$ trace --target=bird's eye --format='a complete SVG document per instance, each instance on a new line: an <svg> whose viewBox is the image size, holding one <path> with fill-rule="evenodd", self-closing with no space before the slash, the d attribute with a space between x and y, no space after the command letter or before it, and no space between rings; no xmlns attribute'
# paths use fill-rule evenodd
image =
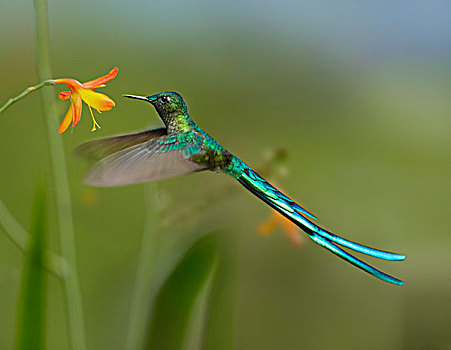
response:
<svg viewBox="0 0 451 350"><path fill-rule="evenodd" d="M162 96L159 98L159 102L163 104L170 102L171 98L168 96Z"/></svg>

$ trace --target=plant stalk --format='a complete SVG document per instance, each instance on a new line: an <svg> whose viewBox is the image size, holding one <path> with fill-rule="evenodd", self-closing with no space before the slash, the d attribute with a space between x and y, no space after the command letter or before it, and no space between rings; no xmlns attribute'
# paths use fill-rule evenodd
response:
<svg viewBox="0 0 451 350"><path fill-rule="evenodd" d="M73 222L67 170L63 143L61 137L56 133L57 114L53 92L44 88L41 95L45 121L47 126L47 133L53 178L57 212L60 235L61 255L67 261L68 269L67 274L63 280L63 286L68 315L68 331L72 350L87 350L86 343L81 294L77 271ZM49 33L47 4L46 0L34 0L36 28L37 54L37 68L39 79L43 81L51 78L51 74L49 54Z"/></svg>
<svg viewBox="0 0 451 350"><path fill-rule="evenodd" d="M154 274L154 270L153 266L156 259L158 244L159 246L159 236L156 223L159 215L158 210L155 205L155 196L157 189L157 184L144 184L144 196L146 217L136 275L132 294L126 345L125 350L134 350L143 349L145 334L145 327L147 327L147 318L151 300L149 300L152 281Z"/></svg>

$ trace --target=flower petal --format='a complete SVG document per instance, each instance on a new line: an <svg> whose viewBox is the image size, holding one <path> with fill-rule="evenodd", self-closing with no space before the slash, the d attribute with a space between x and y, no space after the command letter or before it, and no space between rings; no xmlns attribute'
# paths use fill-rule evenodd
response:
<svg viewBox="0 0 451 350"><path fill-rule="evenodd" d="M71 99L71 104L73 116L72 120L73 120L71 127L73 128L77 125L81 118L82 106L82 99L79 94L72 94Z"/></svg>
<svg viewBox="0 0 451 350"><path fill-rule="evenodd" d="M258 227L259 232L266 235L272 233L276 228L278 223L278 219L273 210L271 213L271 216L263 223Z"/></svg>
<svg viewBox="0 0 451 350"><path fill-rule="evenodd" d="M69 91L63 91L59 93L59 98L62 100L66 100L70 98L71 92Z"/></svg>
<svg viewBox="0 0 451 350"><path fill-rule="evenodd" d="M83 87L86 88L93 89L101 87L103 87L103 84L115 78L118 72L118 69L119 68L115 67L106 75L98 78L87 82L83 83Z"/></svg>
<svg viewBox="0 0 451 350"><path fill-rule="evenodd" d="M71 104L63 120L60 124L58 129L58 133L61 134L65 132L69 126L72 120L72 106Z"/></svg>
<svg viewBox="0 0 451 350"><path fill-rule="evenodd" d="M105 111L110 110L113 106L114 108L115 104L113 100L107 96L103 94L93 91L89 89L83 89L80 91L80 95L83 100L86 104L99 111Z"/></svg>
<svg viewBox="0 0 451 350"><path fill-rule="evenodd" d="M67 78L64 78L60 79L56 79L55 82L57 84L63 84L67 86L70 90L72 93L81 89L82 89L83 85L78 81L74 79Z"/></svg>
<svg viewBox="0 0 451 350"><path fill-rule="evenodd" d="M302 237L297 226L290 221L278 212L274 212L279 216L280 223L285 233L289 238L293 244L298 246L301 245L302 241Z"/></svg>

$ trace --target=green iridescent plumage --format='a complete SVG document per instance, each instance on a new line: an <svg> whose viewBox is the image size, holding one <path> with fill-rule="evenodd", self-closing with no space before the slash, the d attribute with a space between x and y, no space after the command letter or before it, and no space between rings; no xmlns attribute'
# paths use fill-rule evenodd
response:
<svg viewBox="0 0 451 350"><path fill-rule="evenodd" d="M389 261L400 261L405 259L404 255L376 249L353 242L338 236L320 227L306 217L317 218L271 185L237 157L230 153L190 119L186 105L181 96L174 92L165 92L147 97L124 95L126 97L148 101L154 106L166 127L133 134L92 141L79 147L76 152L100 161L91 169L86 179L87 183L97 186L116 186L142 182L161 180L203 170L225 173L234 177L248 190L304 230L312 240L345 260L376 277L387 282L399 285L403 282L376 269L346 252L339 245L366 255Z"/></svg>

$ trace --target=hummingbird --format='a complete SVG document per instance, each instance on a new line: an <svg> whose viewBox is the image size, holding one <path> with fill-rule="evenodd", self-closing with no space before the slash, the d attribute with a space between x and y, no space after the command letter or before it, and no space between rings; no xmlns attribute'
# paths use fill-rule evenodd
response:
<svg viewBox="0 0 451 350"><path fill-rule="evenodd" d="M154 181L158 181L204 170L226 174L233 177L250 192L298 226L316 243L348 262L383 281L397 285L403 285L402 281L375 268L345 251L342 247L373 257L389 261L405 261L405 255L377 249L357 243L339 236L321 227L314 222L318 218L274 187L245 163L226 149L193 121L188 113L187 105L180 94L170 91L148 96L124 95L124 97L146 101L154 107L165 126L140 132L90 141L79 146L74 153L99 161L89 171L85 179L86 184L101 187L117 186Z"/></svg>

